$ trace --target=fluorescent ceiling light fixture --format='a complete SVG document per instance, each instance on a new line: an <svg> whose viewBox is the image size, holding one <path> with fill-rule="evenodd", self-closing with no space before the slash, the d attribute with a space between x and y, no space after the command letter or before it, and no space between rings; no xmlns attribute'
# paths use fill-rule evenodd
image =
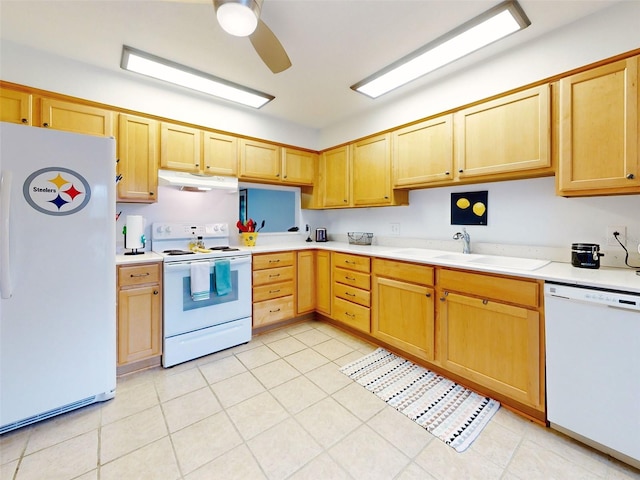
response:
<svg viewBox="0 0 640 480"><path fill-rule="evenodd" d="M274 96L236 84L162 58L124 45L122 55L121 68L208 94L220 98L255 108L259 108L274 99Z"/></svg>
<svg viewBox="0 0 640 480"><path fill-rule="evenodd" d="M256 0L214 0L214 5L218 21L222 28L229 34L242 37L251 35L256 29L260 12L260 6Z"/></svg>
<svg viewBox="0 0 640 480"><path fill-rule="evenodd" d="M507 0L390 65L382 70L351 86L352 89L372 98L376 98L388 92L473 52L498 40L527 27L532 24L518 3L514 0Z"/></svg>

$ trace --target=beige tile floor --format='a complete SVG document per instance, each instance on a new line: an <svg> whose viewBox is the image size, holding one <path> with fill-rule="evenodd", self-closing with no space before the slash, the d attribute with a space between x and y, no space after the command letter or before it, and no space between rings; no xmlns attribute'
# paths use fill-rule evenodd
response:
<svg viewBox="0 0 640 480"><path fill-rule="evenodd" d="M0 437L1 479L40 480L183 479L187 480L280 479L506 479L640 479L640 472L596 452L580 444L501 409L471 447L460 455L338 371L339 367L372 351L374 347L323 323L310 321L256 337L250 343L168 369L155 368L119 379L116 399L72 412Z"/></svg>

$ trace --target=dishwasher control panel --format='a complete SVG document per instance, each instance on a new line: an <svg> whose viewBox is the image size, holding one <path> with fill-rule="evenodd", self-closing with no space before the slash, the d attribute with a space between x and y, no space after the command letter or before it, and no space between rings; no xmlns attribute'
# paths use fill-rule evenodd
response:
<svg viewBox="0 0 640 480"><path fill-rule="evenodd" d="M572 286L561 284L545 283L545 295L568 299L570 300L588 302L608 306L640 311L640 294L620 292L594 288L579 286Z"/></svg>

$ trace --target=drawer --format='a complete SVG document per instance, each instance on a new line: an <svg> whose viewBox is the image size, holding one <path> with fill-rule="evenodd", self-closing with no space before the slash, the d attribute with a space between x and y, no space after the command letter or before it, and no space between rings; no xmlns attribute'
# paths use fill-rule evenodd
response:
<svg viewBox="0 0 640 480"><path fill-rule="evenodd" d="M254 255L252 259L253 270L259 270L277 267L290 266L294 265L294 252L282 252L280 253L274 253L259 255Z"/></svg>
<svg viewBox="0 0 640 480"><path fill-rule="evenodd" d="M370 258L364 256L354 255L336 252L333 252L333 265L337 267L368 273L370 273Z"/></svg>
<svg viewBox="0 0 640 480"><path fill-rule="evenodd" d="M143 264L124 266L118 266L118 286L121 287L153 283L159 283L161 276L161 263L155 263L151 264Z"/></svg>
<svg viewBox="0 0 640 480"><path fill-rule="evenodd" d="M285 267L271 268L263 270L258 270L253 272L253 285L255 286L286 281L293 280L294 276L294 266L287 266Z"/></svg>
<svg viewBox="0 0 640 480"><path fill-rule="evenodd" d="M353 286L362 289L366 290L370 290L370 275L368 274L344 269L340 268L334 268L333 273L334 281L340 283Z"/></svg>
<svg viewBox="0 0 640 480"><path fill-rule="evenodd" d="M370 309L366 307L346 301L340 298L334 297L333 304L333 317L334 319L352 327L368 333L370 333Z"/></svg>
<svg viewBox="0 0 640 480"><path fill-rule="evenodd" d="M478 296L526 306L537 307L541 305L541 282L516 279L512 278L443 269L438 270L438 286L444 290L463 292Z"/></svg>
<svg viewBox="0 0 640 480"><path fill-rule="evenodd" d="M400 280L421 285L434 286L434 267L377 258L374 258L372 268L374 275L390 278L394 278Z"/></svg>
<svg viewBox="0 0 640 480"><path fill-rule="evenodd" d="M294 291L293 281L288 281L286 282L276 283L264 285L256 286L253 287L253 302L259 302L290 295L293 295Z"/></svg>
<svg viewBox="0 0 640 480"><path fill-rule="evenodd" d="M253 304L253 326L254 328L270 324L289 319L294 317L294 299L293 295L256 303Z"/></svg>
<svg viewBox="0 0 640 480"><path fill-rule="evenodd" d="M334 295L345 300L359 304L366 307L370 307L371 303L371 295L370 291L360 289L346 285L338 283L334 283Z"/></svg>

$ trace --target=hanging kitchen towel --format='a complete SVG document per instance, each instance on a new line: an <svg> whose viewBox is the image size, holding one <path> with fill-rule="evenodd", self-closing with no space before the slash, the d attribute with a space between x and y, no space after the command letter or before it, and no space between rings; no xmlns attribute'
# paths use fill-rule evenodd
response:
<svg viewBox="0 0 640 480"><path fill-rule="evenodd" d="M210 298L210 262L194 262L190 264L191 269L190 274L191 292L192 300L197 301L206 300Z"/></svg>
<svg viewBox="0 0 640 480"><path fill-rule="evenodd" d="M230 265L230 261L222 259L223 260L216 260L214 265L215 285L215 290L218 296L226 295L232 291L231 278Z"/></svg>

